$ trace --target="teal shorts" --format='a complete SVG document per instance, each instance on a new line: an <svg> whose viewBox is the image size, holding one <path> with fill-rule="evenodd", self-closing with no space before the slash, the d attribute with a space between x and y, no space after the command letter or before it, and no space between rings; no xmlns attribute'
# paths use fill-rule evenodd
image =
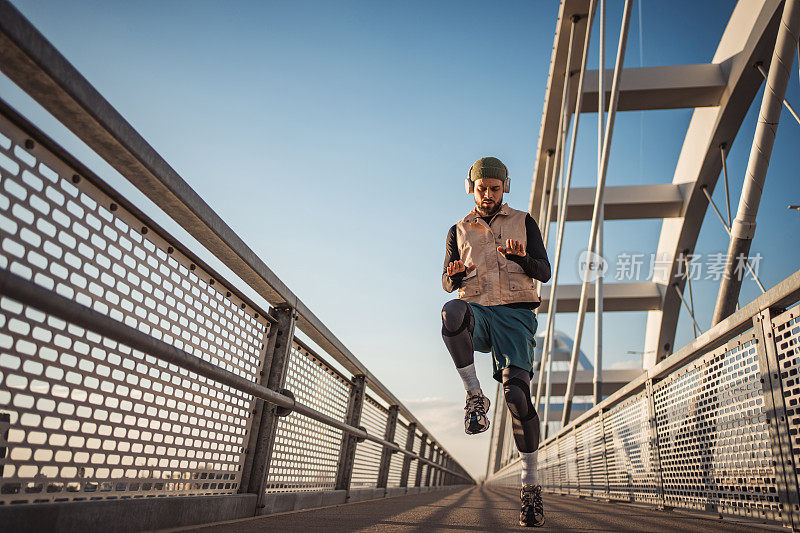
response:
<svg viewBox="0 0 800 533"><path fill-rule="evenodd" d="M493 378L502 383L502 370L510 366L515 366L528 371L533 378L534 349L536 345L535 336L538 325L537 317L533 310L521 308L512 308L504 305L486 306L474 303L469 303L474 316L473 346L475 350L486 353L491 352L493 365Z"/></svg>

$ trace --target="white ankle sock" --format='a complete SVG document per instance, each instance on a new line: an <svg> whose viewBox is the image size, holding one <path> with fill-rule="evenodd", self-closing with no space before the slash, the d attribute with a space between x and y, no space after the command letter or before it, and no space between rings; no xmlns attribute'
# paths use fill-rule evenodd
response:
<svg viewBox="0 0 800 533"><path fill-rule="evenodd" d="M459 373L464 384L464 386L467 391L478 392L482 392L476 373L474 363L462 368L457 368L458 373Z"/></svg>
<svg viewBox="0 0 800 533"><path fill-rule="evenodd" d="M536 451L527 453L525 452L519 452L521 459L522 470L521 477L523 485L527 484L530 485L538 485L539 483L537 465L538 467L538 450Z"/></svg>

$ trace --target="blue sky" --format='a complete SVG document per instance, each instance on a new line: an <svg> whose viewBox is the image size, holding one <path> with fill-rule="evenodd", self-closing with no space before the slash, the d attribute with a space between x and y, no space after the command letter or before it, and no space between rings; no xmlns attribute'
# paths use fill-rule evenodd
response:
<svg viewBox="0 0 800 533"><path fill-rule="evenodd" d="M499 156L511 170L512 192L505 198L512 207L526 210L558 6L558 2L176 2L51 2L14 0L14 4L39 29L332 330L435 434L474 475L483 474L488 435L469 438L462 433L463 388L440 338L439 309L450 297L439 286L446 230L472 207L462 188L468 165L485 154ZM634 2L626 66L702 63L710 61L731 12L733 2ZM786 246L800 230L800 214L786 209L788 203L800 204L797 170L800 126L784 111L762 202L753 251L764 255L759 274L768 287L798 269L800 250ZM690 110L620 113L617 119L607 184L670 183L691 114ZM146 199L5 78L0 77L0 95L160 221L166 220ZM642 350L645 313L607 313L605 320L605 364L631 364L627 350ZM623 251L648 254L655 251L661 221L608 222L605 235L607 258ZM580 129L573 185L590 186L596 182L596 115L585 115ZM760 92L729 155L732 210L736 209L761 96ZM586 242L587 222L567 224L561 282L576 283L575 259ZM700 254L727 250L727 237L710 209L696 248ZM700 326L708 329L718 283L704 280L693 285ZM613 66L622 1L608 1L607 66ZM476 354L483 385L493 394L488 356ZM679 323L676 348L692 339L691 321L683 314ZM594 331L592 314L584 330L583 350L591 357ZM573 336L576 315L559 315L556 327ZM787 97L800 106L796 62ZM760 293L752 282L744 283L742 302ZM720 182L713 197L721 207L725 196ZM597 68L597 53L591 53L589 68ZM185 233L165 223L177 236Z"/></svg>

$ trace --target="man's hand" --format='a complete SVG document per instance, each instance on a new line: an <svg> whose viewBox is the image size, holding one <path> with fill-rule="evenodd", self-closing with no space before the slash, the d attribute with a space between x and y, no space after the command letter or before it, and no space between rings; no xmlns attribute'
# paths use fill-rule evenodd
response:
<svg viewBox="0 0 800 533"><path fill-rule="evenodd" d="M457 274L462 273L468 274L475 270L477 266L473 265L469 267L465 267L462 261L458 260L448 264L447 269L447 275L451 277Z"/></svg>
<svg viewBox="0 0 800 533"><path fill-rule="evenodd" d="M526 255L525 248L524 244L518 241L514 240L508 239L505 247L502 246L498 246L497 251L505 256L512 255L524 257Z"/></svg>

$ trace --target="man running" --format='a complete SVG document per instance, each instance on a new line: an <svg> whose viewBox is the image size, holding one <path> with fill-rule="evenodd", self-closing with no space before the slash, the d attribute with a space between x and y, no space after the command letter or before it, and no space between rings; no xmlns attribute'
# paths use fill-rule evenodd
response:
<svg viewBox="0 0 800 533"><path fill-rule="evenodd" d="M450 228L447 238L442 284L447 293L458 289L458 299L447 302L442 309L442 336L466 388L465 429L467 434L481 433L490 427L486 413L491 402L482 392L474 365L474 350L492 353L494 379L502 383L505 400L511 414L515 442L521 458L522 477L520 526L538 526L544 525L543 505L537 470L537 458L540 430L538 414L532 404L530 392L537 320L534 310L541 304L534 279L546 282L550 279L551 271L539 228L529 214L511 208L503 202L503 193L509 191L510 182L506 166L497 158L485 157L472 164L466 182L467 192L474 194L475 206L469 214Z"/></svg>

